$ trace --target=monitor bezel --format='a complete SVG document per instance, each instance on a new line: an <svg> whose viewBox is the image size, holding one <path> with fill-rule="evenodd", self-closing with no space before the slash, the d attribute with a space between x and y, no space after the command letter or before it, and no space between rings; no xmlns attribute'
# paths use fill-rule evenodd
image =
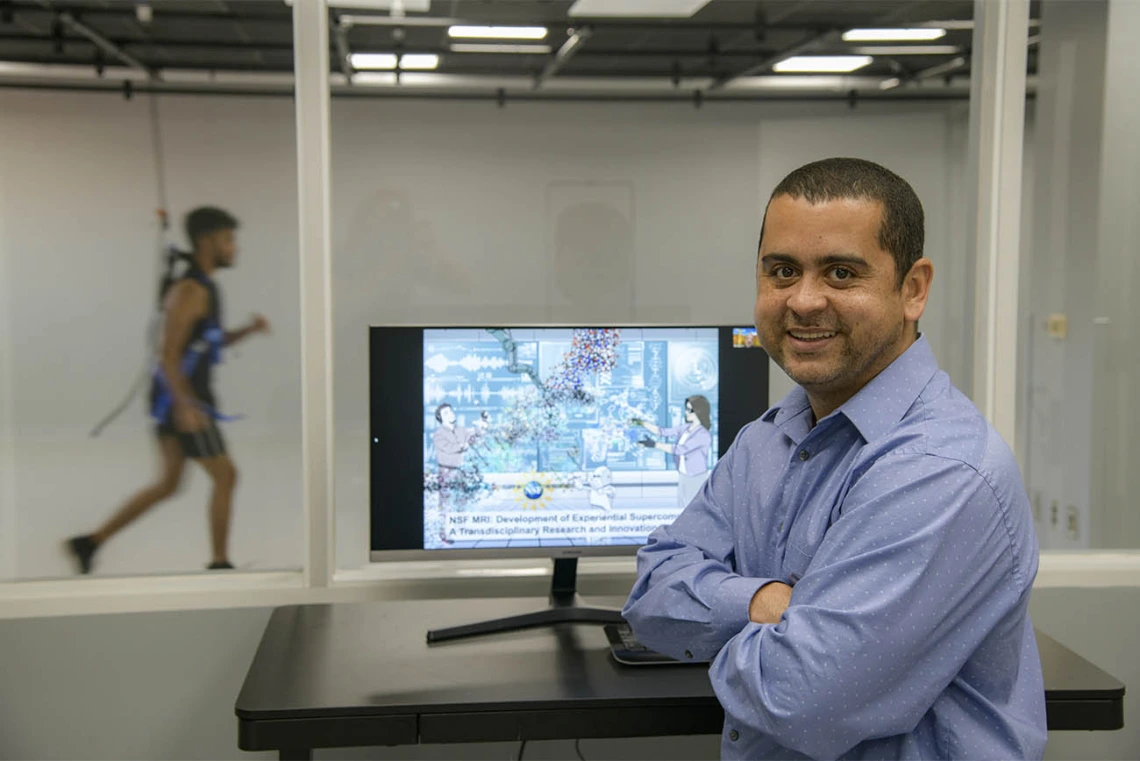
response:
<svg viewBox="0 0 1140 761"><path fill-rule="evenodd" d="M374 550L369 546L369 561L376 563L418 561L511 560L556 559L635 556L645 543L624 545L609 545L593 547L534 547L471 549L418 549ZM532 330L561 329L715 329L753 326L740 323L701 324L689 323L627 323L605 322L543 323L505 323L480 321L467 324L449 323L394 323L372 324L368 325L370 353L372 330L385 328L431 330L448 329L462 330L495 328ZM369 465L368 535L370 546L373 515L372 469ZM368 443L370 448L373 436L372 425L372 381L370 372L368 389L369 417ZM719 451L717 461L724 455L724 451ZM372 364L370 355L369 360L370 371ZM730 442L722 448L727 450ZM758 346L754 349L763 352Z"/></svg>

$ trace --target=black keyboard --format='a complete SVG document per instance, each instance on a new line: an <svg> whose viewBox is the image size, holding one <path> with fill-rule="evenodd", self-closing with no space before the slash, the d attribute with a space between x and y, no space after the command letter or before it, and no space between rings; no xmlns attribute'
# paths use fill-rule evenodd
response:
<svg viewBox="0 0 1140 761"><path fill-rule="evenodd" d="M629 624L606 624L604 630L609 641L611 653L615 660L626 665L678 665L707 664L708 661L687 660L681 661L656 651L652 650L638 640L629 626Z"/></svg>

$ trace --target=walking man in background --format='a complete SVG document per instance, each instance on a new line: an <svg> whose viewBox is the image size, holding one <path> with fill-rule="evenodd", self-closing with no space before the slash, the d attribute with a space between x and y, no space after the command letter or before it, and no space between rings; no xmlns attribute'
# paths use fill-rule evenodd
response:
<svg viewBox="0 0 1140 761"><path fill-rule="evenodd" d="M220 292L214 279L217 271L234 266L237 253L235 233L240 223L229 213L219 208L201 207L186 215L185 231L192 247L187 269L179 279L163 284L163 339L150 393L151 415L155 420L161 467L158 479L132 496L95 532L71 538L65 543L81 574L91 573L94 556L110 538L158 504L172 497L180 487L186 459L196 460L212 481L209 517L212 557L207 569L233 569L228 556L228 539L232 501L238 473L216 422L221 419L212 385L212 366L220 361L222 349L258 333L268 333L271 327L265 318L256 314L248 325L235 330L224 330Z"/></svg>

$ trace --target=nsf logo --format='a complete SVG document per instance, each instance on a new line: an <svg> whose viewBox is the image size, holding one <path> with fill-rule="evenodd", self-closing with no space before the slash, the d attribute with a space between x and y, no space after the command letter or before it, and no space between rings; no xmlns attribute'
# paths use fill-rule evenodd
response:
<svg viewBox="0 0 1140 761"><path fill-rule="evenodd" d="M543 494L544 490L542 484L534 480L531 480L524 485L523 490L525 497L531 500L538 500Z"/></svg>

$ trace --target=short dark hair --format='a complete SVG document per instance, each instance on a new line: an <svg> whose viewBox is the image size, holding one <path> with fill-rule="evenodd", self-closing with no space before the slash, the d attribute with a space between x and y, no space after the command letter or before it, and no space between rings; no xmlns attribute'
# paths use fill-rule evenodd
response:
<svg viewBox="0 0 1140 761"><path fill-rule="evenodd" d="M686 403L691 405L694 413L703 427L707 429L711 429L711 407L707 398L702 395L696 395L686 398Z"/></svg>
<svg viewBox="0 0 1140 761"><path fill-rule="evenodd" d="M453 406L448 403L444 402L437 407L435 411L435 418L437 422L442 423L442 410L445 408L450 408Z"/></svg>
<svg viewBox="0 0 1140 761"><path fill-rule="evenodd" d="M896 286L901 288L910 269L924 254L924 212L919 198L909 183L897 174L874 162L856 158L835 157L813 162L796 169L784 178L773 191L769 201L783 195L806 200L812 204L841 199L860 199L880 202L883 209L878 241L881 248L893 255L896 271Z"/></svg>
<svg viewBox="0 0 1140 761"><path fill-rule="evenodd" d="M198 238L222 230L233 230L239 228L239 222L233 215L222 209L215 207L200 207L193 210L186 215L184 223L186 235L191 247L196 249Z"/></svg>

